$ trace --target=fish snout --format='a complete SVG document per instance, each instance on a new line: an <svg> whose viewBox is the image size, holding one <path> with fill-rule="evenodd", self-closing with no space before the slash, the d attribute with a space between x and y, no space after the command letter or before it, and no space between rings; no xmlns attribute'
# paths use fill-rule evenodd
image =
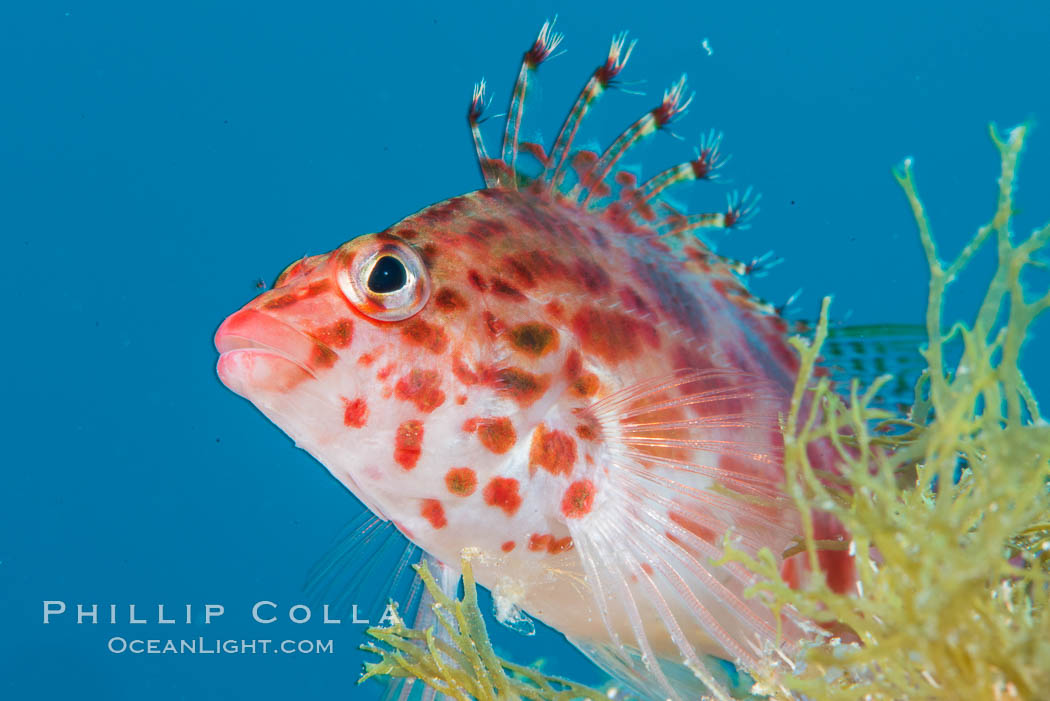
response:
<svg viewBox="0 0 1050 701"><path fill-rule="evenodd" d="M220 379L229 389L242 396L251 399L259 393L286 392L305 380L315 377L319 359L329 350L290 325L256 309L247 308L234 313L221 324L214 337L215 346L220 354L216 370Z"/></svg>

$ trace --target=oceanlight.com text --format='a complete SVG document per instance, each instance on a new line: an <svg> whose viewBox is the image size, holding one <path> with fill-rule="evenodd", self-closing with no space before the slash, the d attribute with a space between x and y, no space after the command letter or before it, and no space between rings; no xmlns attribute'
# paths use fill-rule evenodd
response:
<svg viewBox="0 0 1050 701"><path fill-rule="evenodd" d="M165 639L130 639L117 636L108 639L107 648L113 654L225 654L231 655L242 654L334 654L333 640L316 640L226 639L205 638Z"/></svg>

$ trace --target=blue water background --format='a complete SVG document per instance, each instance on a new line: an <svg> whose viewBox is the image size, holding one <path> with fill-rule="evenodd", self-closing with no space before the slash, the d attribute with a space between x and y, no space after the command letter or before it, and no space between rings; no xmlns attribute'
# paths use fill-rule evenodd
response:
<svg viewBox="0 0 1050 701"><path fill-rule="evenodd" d="M922 321L926 268L907 206L889 168L911 154L942 250L951 255L993 211L998 160L985 126L1035 120L1022 168L1017 229L1023 233L1050 218L1050 94L1045 88L1050 7L1044 2L719 3L546 2L310 4L260 3L6 3L0 13L0 228L3 244L3 462L0 507L0 698L11 699L375 698L379 686L356 687L362 626L252 624L249 607L262 598L287 607L303 601L303 577L360 507L324 470L214 376L216 326L290 262L383 227L429 204L479 187L479 178L464 118L472 84L485 75L499 111L509 94L519 60L544 18L558 13L567 52L543 67L527 129L552 137L572 98L620 29L640 40L624 78L648 95L609 94L598 107L585 135L606 141L647 108L683 70L697 97L676 130L684 143L661 134L633 157L650 173L688 155L702 131L724 130L731 187L755 186L764 196L753 229L718 237L722 251L746 259L773 249L787 260L755 289L777 303L804 286L797 313L812 319L823 294L835 294L834 314L855 323ZM332 655L115 655L105 649L111 636L334 639ZM226 614L211 626L194 625L74 625L70 615L43 626L42 600L92 604L225 604ZM531 639L500 633L502 649L522 662L548 657L549 669L594 683L601 677L551 633ZM1027 347L1027 368L1036 391L1050 397L1048 326ZM988 255L959 284L947 317L973 308L992 260ZM678 194L695 211L721 207L728 187L702 185Z"/></svg>

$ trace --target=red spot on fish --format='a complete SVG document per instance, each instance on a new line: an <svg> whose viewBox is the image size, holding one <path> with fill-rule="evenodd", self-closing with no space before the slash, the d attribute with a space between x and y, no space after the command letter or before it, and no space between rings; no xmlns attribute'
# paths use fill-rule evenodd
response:
<svg viewBox="0 0 1050 701"><path fill-rule="evenodd" d="M328 368L333 366L338 359L338 355L329 347L320 343L314 343L308 363L312 368Z"/></svg>
<svg viewBox="0 0 1050 701"><path fill-rule="evenodd" d="M420 214L430 222L439 223L444 223L449 221L455 217L458 213L464 211L467 207L467 203L463 197L457 197L432 206Z"/></svg>
<svg viewBox="0 0 1050 701"><path fill-rule="evenodd" d="M344 426L355 428L360 428L364 426L367 420L368 410L366 401L362 398L357 398L353 400L348 400L344 398Z"/></svg>
<svg viewBox="0 0 1050 701"><path fill-rule="evenodd" d="M440 377L436 371L413 369L399 380L395 387L395 395L400 400L413 402L419 410L425 413L431 412L445 401L446 395L440 388Z"/></svg>
<svg viewBox="0 0 1050 701"><path fill-rule="evenodd" d="M544 425L540 424L535 430L530 448L529 461L530 474L534 473L537 467L541 467L554 475L570 475L577 456L576 443L569 435L557 430L547 431Z"/></svg>
<svg viewBox="0 0 1050 701"><path fill-rule="evenodd" d="M318 296L328 291L332 288L332 280L325 278L311 283L296 293L299 299L307 299Z"/></svg>
<svg viewBox="0 0 1050 701"><path fill-rule="evenodd" d="M611 286L611 280L607 272L601 267L589 260L581 259L576 262L575 271L577 278L582 282L589 292L599 294L607 291Z"/></svg>
<svg viewBox="0 0 1050 701"><path fill-rule="evenodd" d="M501 219L488 219L486 220L482 220L488 228L491 236L498 237L508 236L511 232L508 226Z"/></svg>
<svg viewBox="0 0 1050 701"><path fill-rule="evenodd" d="M362 366L369 366L374 362L376 358L375 354L371 353L365 353L358 357L357 363Z"/></svg>
<svg viewBox="0 0 1050 701"><path fill-rule="evenodd" d="M466 467L460 468L452 468L446 473L445 480L446 486L449 492L458 496L465 497L473 494L477 486L477 477L475 471Z"/></svg>
<svg viewBox="0 0 1050 701"><path fill-rule="evenodd" d="M420 252L424 263L428 268L433 265L439 249L434 243L430 242L423 245Z"/></svg>
<svg viewBox="0 0 1050 701"><path fill-rule="evenodd" d="M399 229L396 233L397 236L408 241L410 241L418 237L418 233L415 229L407 228L402 228L404 229Z"/></svg>
<svg viewBox="0 0 1050 701"><path fill-rule="evenodd" d="M584 516L592 510L595 493L594 484L589 480L580 480L570 484L564 494L561 504L562 514L567 518L579 518Z"/></svg>
<svg viewBox="0 0 1050 701"><path fill-rule="evenodd" d="M422 423L417 420L409 420L400 424L396 431L394 457L395 461L405 469L410 470L414 468L419 460L424 430Z"/></svg>
<svg viewBox="0 0 1050 701"><path fill-rule="evenodd" d="M564 310L561 304L556 300L552 300L545 305L544 309L551 317L557 320L561 320L564 314Z"/></svg>
<svg viewBox="0 0 1050 701"><path fill-rule="evenodd" d="M452 289L447 287L443 287L436 292L434 296L434 302L437 307L443 311L448 312L453 312L467 307L467 302L459 293Z"/></svg>
<svg viewBox="0 0 1050 701"><path fill-rule="evenodd" d="M488 287L479 273L473 269L468 272L468 281L474 288L481 292L487 292Z"/></svg>
<svg viewBox="0 0 1050 701"><path fill-rule="evenodd" d="M262 304L263 309L273 310L280 309L289 306L297 301L296 295L289 293L278 296L274 297Z"/></svg>
<svg viewBox="0 0 1050 701"><path fill-rule="evenodd" d="M536 533L530 535L529 541L527 546L530 551L540 552L546 550L548 546L553 540L553 534L534 534Z"/></svg>
<svg viewBox="0 0 1050 701"><path fill-rule="evenodd" d="M532 288L537 280L549 281L560 278L568 278L571 274L570 269L547 250L534 250L523 252L509 259L514 276L525 288Z"/></svg>
<svg viewBox="0 0 1050 701"><path fill-rule="evenodd" d="M519 208L513 213L518 223L517 229L527 232L534 230L538 230L542 227L542 223L536 213L530 209L524 208Z"/></svg>
<svg viewBox="0 0 1050 701"><path fill-rule="evenodd" d="M302 300L311 298L321 294L327 291L331 288L331 281L327 279L323 279L314 282L298 290L275 297L264 303L261 307L271 310L285 308Z"/></svg>
<svg viewBox="0 0 1050 701"><path fill-rule="evenodd" d="M550 378L546 376L538 376L517 368L503 368L493 372L490 382L501 392L506 394L516 401L521 408L527 408L543 395L550 383Z"/></svg>
<svg viewBox="0 0 1050 701"><path fill-rule="evenodd" d="M547 549L549 554L558 554L573 548L573 541L570 535L559 539L552 539Z"/></svg>
<svg viewBox="0 0 1050 701"><path fill-rule="evenodd" d="M467 396L461 394L456 397L456 403L459 405L464 405L467 401Z"/></svg>
<svg viewBox="0 0 1050 701"><path fill-rule="evenodd" d="M847 550L818 550L817 554L820 567L825 573L826 582L831 589L839 594L845 594L851 589L856 578L854 561Z"/></svg>
<svg viewBox="0 0 1050 701"><path fill-rule="evenodd" d="M651 576L653 574L653 570L652 566L647 563L641 563L641 568L646 574Z"/></svg>
<svg viewBox="0 0 1050 701"><path fill-rule="evenodd" d="M585 424L579 424L576 428L576 433L582 440L592 441L596 439L597 433L592 426Z"/></svg>
<svg viewBox="0 0 1050 701"><path fill-rule="evenodd" d="M678 512L670 511L669 516L671 521L708 543L715 544L717 537L717 533L713 530L705 526Z"/></svg>
<svg viewBox="0 0 1050 701"><path fill-rule="evenodd" d="M452 368L453 373L462 384L469 386L478 383L478 375L466 364L461 355L458 354L453 357Z"/></svg>
<svg viewBox="0 0 1050 701"><path fill-rule="evenodd" d="M576 313L572 320L573 329L581 341L584 351L591 353L610 363L616 363L638 356L642 350L640 334L645 333L642 327L649 325L621 312L607 311L596 308L583 308Z"/></svg>
<svg viewBox="0 0 1050 701"><path fill-rule="evenodd" d="M575 380L582 373L582 360L579 351L574 349L569 354L566 360L565 369L565 374L570 381Z"/></svg>
<svg viewBox="0 0 1050 701"><path fill-rule="evenodd" d="M508 336L511 344L514 348L527 355L534 357L540 357L557 349L558 345L558 333L552 326L539 322L528 322L516 326L510 329Z"/></svg>
<svg viewBox="0 0 1050 701"><path fill-rule="evenodd" d="M464 423L463 430L471 433L476 430L480 441L487 449L496 454L502 454L508 452L516 442L516 433L511 420L507 417L494 417L490 418L477 418L469 419Z"/></svg>
<svg viewBox="0 0 1050 701"><path fill-rule="evenodd" d="M527 297L516 288L497 277L491 280L492 290L494 293L512 301L524 301Z"/></svg>
<svg viewBox="0 0 1050 701"><path fill-rule="evenodd" d="M633 288L624 286L620 290L619 295L624 307L638 314L649 314L649 308L647 304Z"/></svg>
<svg viewBox="0 0 1050 701"><path fill-rule="evenodd" d="M502 544L501 548L503 552L511 552L515 547L515 542L511 540L512 541L507 541Z"/></svg>
<svg viewBox="0 0 1050 701"><path fill-rule="evenodd" d="M589 372L576 379L571 388L574 394L580 397L589 397L593 395L598 391L599 383L597 376Z"/></svg>
<svg viewBox="0 0 1050 701"><path fill-rule="evenodd" d="M437 499L423 499L421 506L421 515L430 522L435 529L439 529L445 526L447 522L442 504Z"/></svg>
<svg viewBox="0 0 1050 701"><path fill-rule="evenodd" d="M828 586L837 593L842 594L848 593L853 587L856 580L855 564L847 549L829 550L817 550L818 564L823 573ZM788 585L794 589L800 589L804 583L804 578L809 569L804 553L786 559L781 566L781 576Z"/></svg>
<svg viewBox="0 0 1050 701"><path fill-rule="evenodd" d="M535 276L526 263L513 257L507 257L505 260L513 275L516 282L526 289L530 289L536 286Z"/></svg>
<svg viewBox="0 0 1050 701"><path fill-rule="evenodd" d="M385 366L377 373L377 377L380 381L384 381L389 378L389 377L396 368L396 366L393 362Z"/></svg>
<svg viewBox="0 0 1050 701"><path fill-rule="evenodd" d="M315 339L321 343L331 348L345 348L351 343L353 332L353 324L351 320L347 319L341 319L329 325L315 329L309 333Z"/></svg>
<svg viewBox="0 0 1050 701"><path fill-rule="evenodd" d="M410 343L417 345L437 354L444 352L448 344L448 337L444 329L434 326L423 320L416 318L403 323L400 328L402 336Z"/></svg>
<svg viewBox="0 0 1050 701"><path fill-rule="evenodd" d="M499 336L505 330L505 326L502 321L498 319L495 315L488 311L483 313L483 318L490 334L494 337Z"/></svg>
<svg viewBox="0 0 1050 701"><path fill-rule="evenodd" d="M497 219L477 219L468 224L465 234L472 239L472 243L479 245L484 244L487 239L505 237L509 232L505 224Z"/></svg>
<svg viewBox="0 0 1050 701"><path fill-rule="evenodd" d="M761 464L757 462L767 457L763 454L756 454L754 458L749 458L727 454L723 454L718 457L718 468L730 474L753 475L761 471Z"/></svg>
<svg viewBox="0 0 1050 701"><path fill-rule="evenodd" d="M801 583L798 562L795 556L784 561L781 567L781 578L793 589L799 589Z"/></svg>
<svg viewBox="0 0 1050 701"><path fill-rule="evenodd" d="M519 493L519 484L516 479L510 478L495 477L489 481L483 492L483 497L488 505L500 508L509 516L514 515L520 506L522 499Z"/></svg>
<svg viewBox="0 0 1050 701"><path fill-rule="evenodd" d="M527 546L530 551L539 552L545 551L550 554L557 554L567 551L573 547L573 542L571 536L567 536L559 539L552 534L530 534L529 541Z"/></svg>

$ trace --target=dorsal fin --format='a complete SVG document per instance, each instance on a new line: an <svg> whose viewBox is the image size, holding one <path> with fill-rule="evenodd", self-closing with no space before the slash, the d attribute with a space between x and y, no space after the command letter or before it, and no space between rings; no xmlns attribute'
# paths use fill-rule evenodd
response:
<svg viewBox="0 0 1050 701"><path fill-rule="evenodd" d="M618 168L626 154L645 138L667 128L686 111L693 99L684 75L664 92L660 102L637 119L600 153L573 147L583 119L602 94L613 86L636 45L623 32L613 37L606 60L596 68L570 110L549 153L542 145L520 141L525 101L539 66L553 54L563 37L553 31L553 22L546 22L524 56L504 124L504 135L500 158L492 157L486 148L480 126L484 120L486 81L476 83L468 112L468 121L486 186L519 189L530 187L561 201L613 219L625 217L635 225L647 227L660 234L682 233L703 228L742 228L757 209L750 188L741 195L731 193L725 211L684 215L662 201L663 192L676 184L697 180L715 180L719 168L728 160L720 152L722 136L712 130L700 139L694 158L664 170L639 184L633 173ZM543 166L535 177L524 173L518 167L518 156L523 151L533 156ZM568 177L575 172L574 182Z"/></svg>

